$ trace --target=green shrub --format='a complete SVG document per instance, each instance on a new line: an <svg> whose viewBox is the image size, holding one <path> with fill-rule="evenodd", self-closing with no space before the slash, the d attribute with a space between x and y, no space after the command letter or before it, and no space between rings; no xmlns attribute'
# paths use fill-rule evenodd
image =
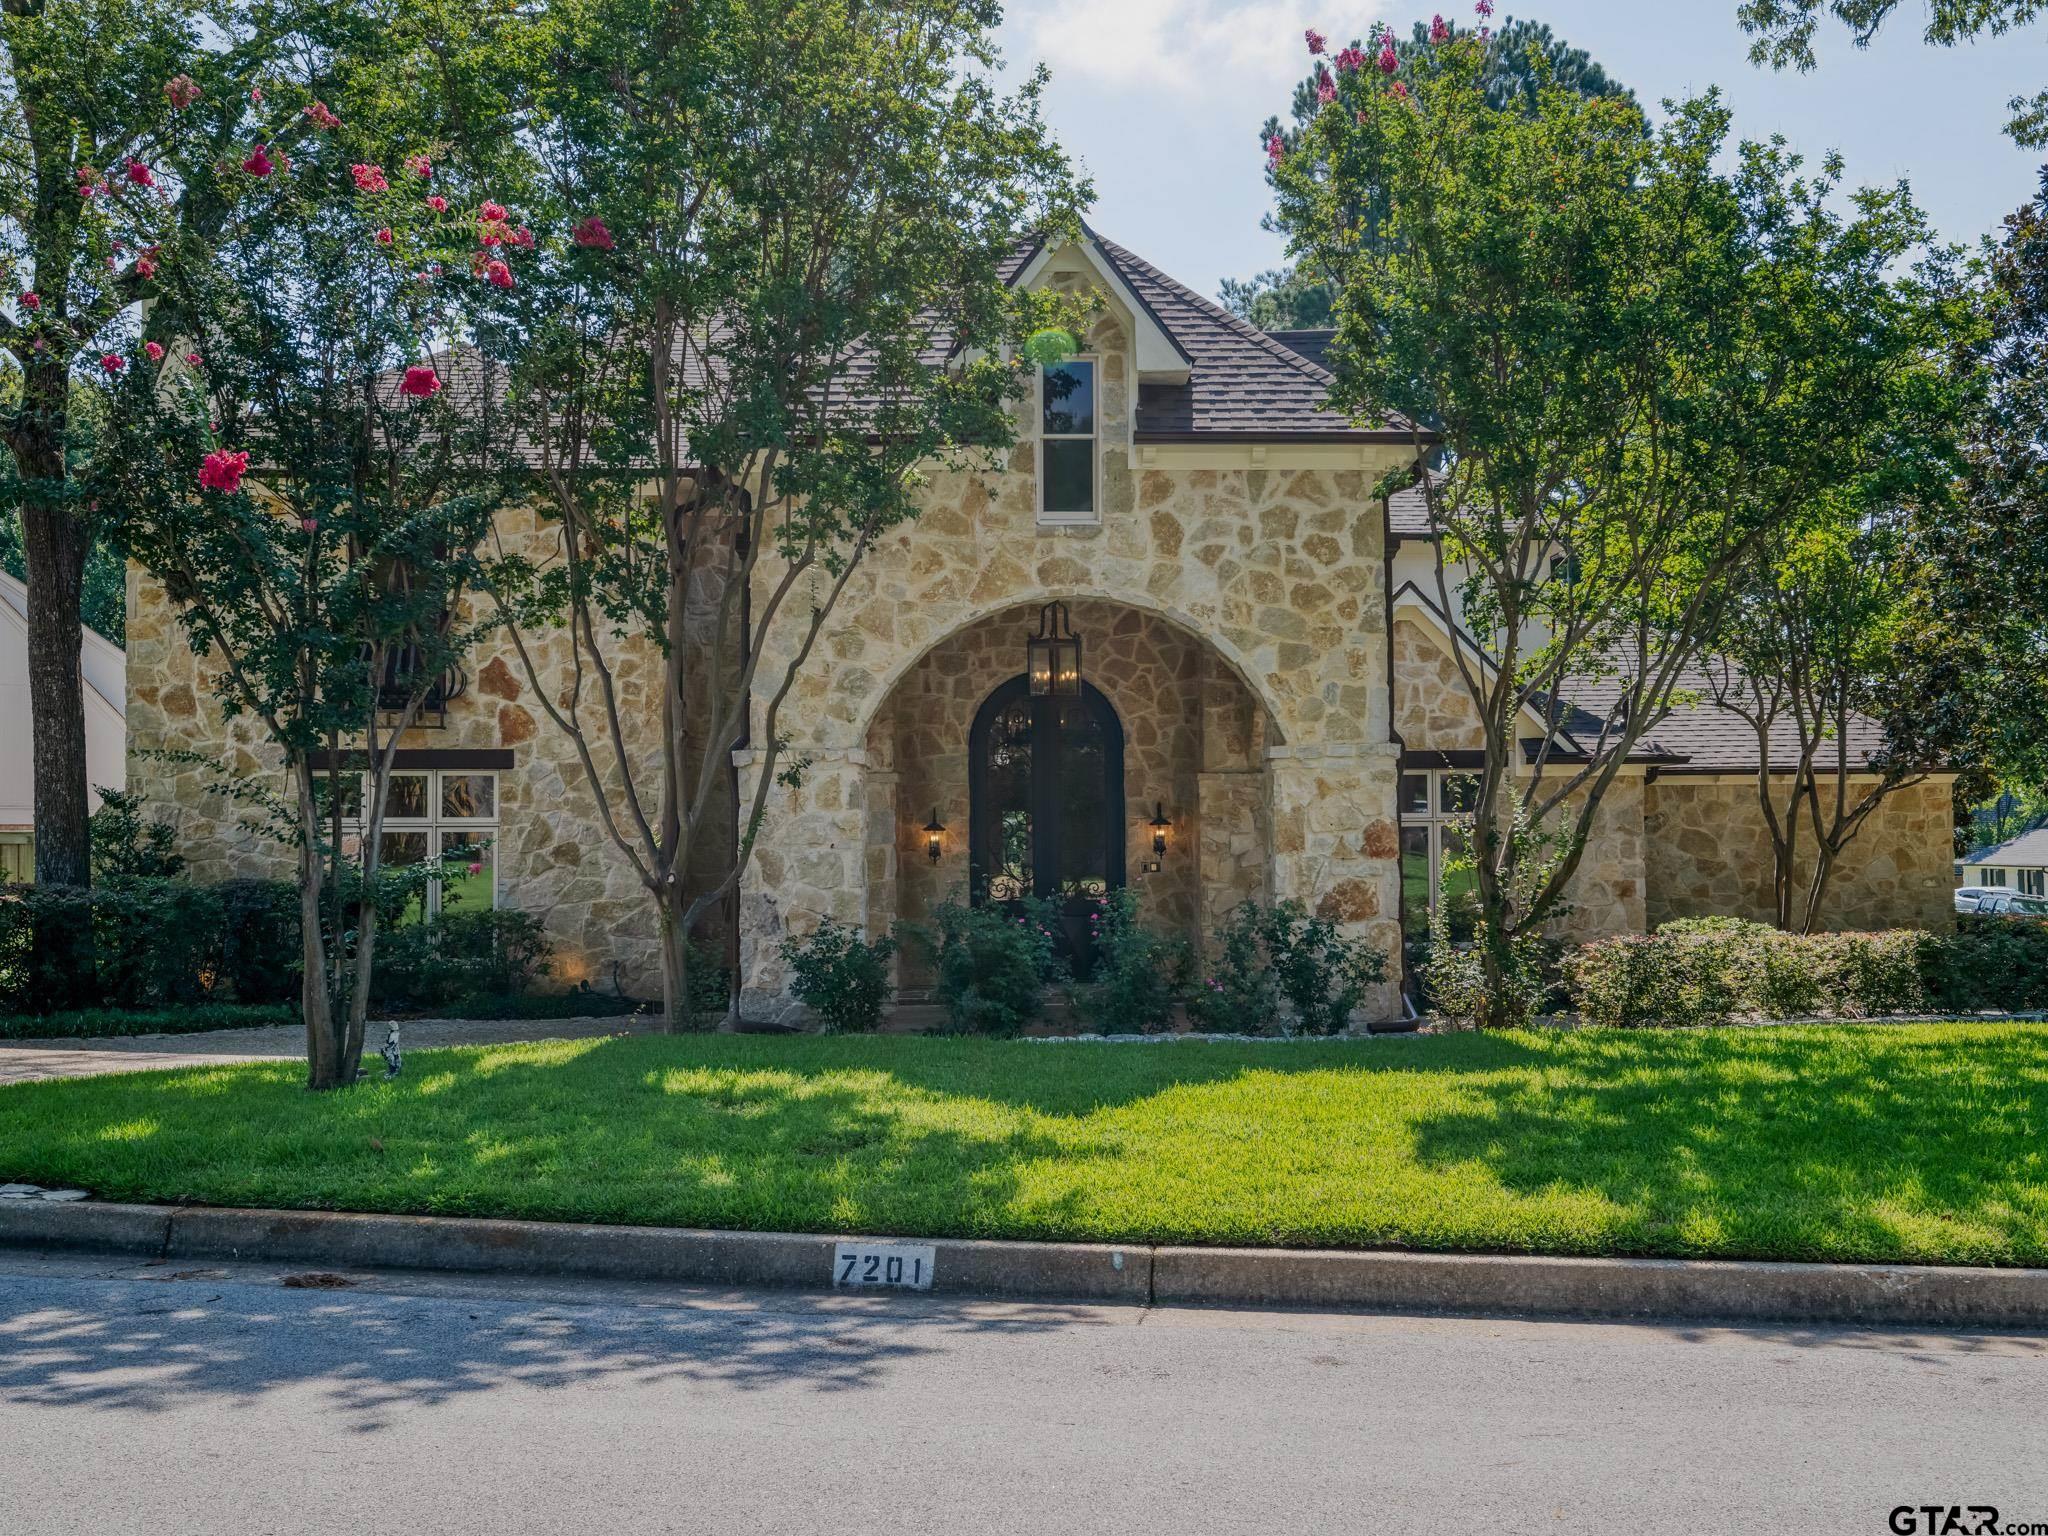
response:
<svg viewBox="0 0 2048 1536"><path fill-rule="evenodd" d="M2048 920L1960 916L1953 933L1928 936L1921 950L1921 981L1936 1010L1948 1012L2048 1012Z"/></svg>
<svg viewBox="0 0 2048 1536"><path fill-rule="evenodd" d="M1137 895L1126 886L1107 895L1090 918L1094 947L1094 968L1089 980L1070 989L1074 1009L1079 1019L1105 1034L1160 1033L1172 1028L1180 998L1187 988L1192 965L1192 950L1185 940L1160 934L1139 924Z"/></svg>
<svg viewBox="0 0 2048 1536"><path fill-rule="evenodd" d="M1188 989L1186 1004L1191 1021L1203 1031L1218 1033L1265 1033L1276 1025L1280 1009L1279 985L1267 958L1263 938L1264 913L1257 903L1247 902L1236 906L1214 933L1206 976Z"/></svg>
<svg viewBox="0 0 2048 1536"><path fill-rule="evenodd" d="M1311 913L1302 901L1289 899L1267 909L1249 901L1238 906L1215 935L1216 960L1203 984L1191 990L1190 1015L1210 1030L1258 1033L1277 1025L1278 1002L1286 1003L1295 1030L1319 1036L1345 1030L1369 987L1384 979L1386 957L1368 943L1342 935L1333 919Z"/></svg>
<svg viewBox="0 0 2048 1536"><path fill-rule="evenodd" d="M781 954L793 974L792 990L797 999L817 1014L828 1033L869 1032L879 1027L891 991L890 962L897 948L897 941L888 937L870 942L857 930L825 917L814 932L802 940L787 938L781 944Z"/></svg>
<svg viewBox="0 0 2048 1536"><path fill-rule="evenodd" d="M100 1008L142 1010L178 1007L216 1000L223 933L222 906L214 890L177 881L136 878L105 888L46 886L10 888L0 899L0 1013L37 1014Z"/></svg>
<svg viewBox="0 0 2048 1536"><path fill-rule="evenodd" d="M2048 1009L2048 922L1964 918L1953 933L1906 930L1795 935L1736 919L1715 918L1669 923L1653 935L1616 938L1579 947L1564 966L1571 998L1585 1022L1614 1027L1650 1027L1813 1016L1856 1018L1918 1013L2025 1012Z"/></svg>
<svg viewBox="0 0 2048 1536"><path fill-rule="evenodd" d="M0 1014L0 1039L110 1038L165 1033L192 1033L226 1029L299 1024L300 1016L296 1006L206 1003L172 1010L126 1011L95 1009L35 1015Z"/></svg>
<svg viewBox="0 0 2048 1536"><path fill-rule="evenodd" d="M904 935L929 954L936 973L936 996L947 1012L950 1032L1011 1037L1042 1014L1046 987L1062 977L1064 969L1055 954L1053 916L1049 904L1032 899L1018 915L1001 906L971 906L949 901L933 909L931 926L905 926Z"/></svg>
<svg viewBox="0 0 2048 1536"><path fill-rule="evenodd" d="M302 969L299 892L295 883L285 880L237 879L214 886L222 907L223 940L217 975L228 996L242 1003L296 1004L300 996Z"/></svg>
<svg viewBox="0 0 2048 1536"><path fill-rule="evenodd" d="M176 830L168 820L144 817L142 797L105 787L99 789L102 803L89 820L90 864L94 883L101 886L133 879L170 879L183 875L187 860L175 851Z"/></svg>
<svg viewBox="0 0 2048 1536"><path fill-rule="evenodd" d="M378 933L372 987L373 1000L381 1005L418 1009L434 1007L460 999L522 994L545 974L552 951L538 916L514 909L444 910L431 921L404 923Z"/></svg>

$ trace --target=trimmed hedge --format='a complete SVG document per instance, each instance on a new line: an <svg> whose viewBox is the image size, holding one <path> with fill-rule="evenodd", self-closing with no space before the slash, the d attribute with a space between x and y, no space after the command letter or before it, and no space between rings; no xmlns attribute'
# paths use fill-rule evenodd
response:
<svg viewBox="0 0 2048 1536"><path fill-rule="evenodd" d="M1757 923L1714 917L1670 923L1651 935L1627 936L1581 946L1563 959L1563 980L1572 1005L1587 1024L1625 1029L1805 1017L1863 1018L1902 1014L2048 1011L2048 921L1961 918L1953 932L1909 931L1791 935Z"/></svg>
<svg viewBox="0 0 2048 1536"><path fill-rule="evenodd" d="M36 886L8 888L0 897L0 1014L34 1015L105 1010L148 1012L225 1002L280 1003L297 998L296 894L288 883L245 881L210 888L170 879L133 879L99 887ZM289 928L283 926L279 910L289 914Z"/></svg>
<svg viewBox="0 0 2048 1536"><path fill-rule="evenodd" d="M202 1004L169 1010L127 1012L99 1009L54 1013L36 1016L0 1014L0 1040L107 1038L159 1034L197 1033L218 1030L298 1024L298 1007L269 1004Z"/></svg>

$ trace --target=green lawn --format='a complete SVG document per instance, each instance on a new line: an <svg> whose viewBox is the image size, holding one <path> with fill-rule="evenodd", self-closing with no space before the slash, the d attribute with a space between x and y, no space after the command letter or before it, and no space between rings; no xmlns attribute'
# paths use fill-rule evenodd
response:
<svg viewBox="0 0 2048 1536"><path fill-rule="evenodd" d="M0 1177L83 1186L105 1197L765 1229L1239 1244L1408 1245L1416 1248L2048 1264L2048 1026L1956 1024L1466 1036L1323 1044L1116 1046L883 1038L643 1037L415 1053L400 1081L314 1098L289 1064L129 1075L0 1089Z"/></svg>

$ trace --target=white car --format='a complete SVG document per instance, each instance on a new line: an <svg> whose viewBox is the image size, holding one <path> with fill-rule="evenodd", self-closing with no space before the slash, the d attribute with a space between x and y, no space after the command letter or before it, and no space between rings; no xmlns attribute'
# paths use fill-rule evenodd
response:
<svg viewBox="0 0 2048 1536"><path fill-rule="evenodd" d="M1956 908L1960 912L1972 912L1978 915L2037 918L2048 917L2048 898L2036 897L1998 888L1966 888L1957 892ZM1967 897L1972 898L1972 904L1966 907L1963 900Z"/></svg>

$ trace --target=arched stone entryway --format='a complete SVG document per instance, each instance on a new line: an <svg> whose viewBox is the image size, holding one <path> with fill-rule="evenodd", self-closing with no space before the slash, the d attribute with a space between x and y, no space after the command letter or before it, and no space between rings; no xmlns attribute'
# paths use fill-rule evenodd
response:
<svg viewBox="0 0 2048 1536"><path fill-rule="evenodd" d="M1272 856L1266 752L1278 736L1263 705L1212 645L1164 616L1106 599L1076 598L1070 604L1072 626L1084 643L1084 678L1114 714L1121 739L1120 862L1149 922L1196 938L1241 900L1264 897ZM869 724L863 758L869 809L865 858L866 918L872 932L899 920L921 922L941 900L971 898L975 718L1019 675L1039 609L1029 603L1003 607L934 644L895 681ZM925 828L934 815L946 827L938 861L928 858ZM1151 820L1163 808L1169 824L1165 854L1154 853Z"/></svg>

